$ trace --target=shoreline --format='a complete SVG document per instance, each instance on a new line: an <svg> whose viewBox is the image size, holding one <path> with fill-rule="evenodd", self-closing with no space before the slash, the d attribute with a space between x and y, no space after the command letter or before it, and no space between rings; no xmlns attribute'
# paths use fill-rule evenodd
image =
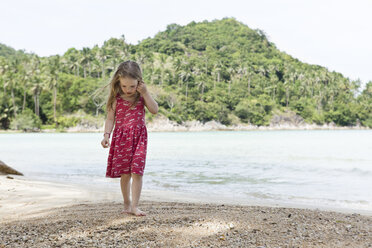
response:
<svg viewBox="0 0 372 248"><path fill-rule="evenodd" d="M79 187L75 185L33 180L25 177L11 175L15 179L9 179L2 175L0 179L0 247L66 247L96 247L100 246L135 247L299 247L367 247L372 243L372 217L351 212L345 213L326 210L278 206L251 205L213 201L208 198L187 197L183 194L145 190L141 196L139 207L146 212L148 216L140 217L121 213L123 205L119 185L116 192L107 192L85 187Z"/></svg>
<svg viewBox="0 0 372 248"><path fill-rule="evenodd" d="M146 121L146 127L149 132L192 132L215 131L265 131L288 130L372 130L372 128L366 127L359 124L355 126L337 126L333 123L323 124L324 125L310 124L303 121L295 121L281 120L286 118L284 117L278 117L267 126L258 126L239 122L228 126L213 120L203 123L197 120L187 121L180 124L174 121L169 120L164 116L160 115L155 117L152 121ZM42 133L58 133L60 132L65 133L104 132L104 121L101 123L79 125L61 130L53 129L44 129L31 132ZM23 131L15 130L6 130L0 129L0 133L23 133Z"/></svg>
<svg viewBox="0 0 372 248"><path fill-rule="evenodd" d="M8 179L6 175L0 175L0 222L23 218L27 218L45 214L51 209L59 207L85 203L103 203L109 201L118 203L122 202L122 197L119 185L119 180L116 180L118 185L113 191L111 185L106 188L101 188L74 183L64 183L52 181L32 179L26 176L8 175L14 179ZM327 211L336 212L342 214L357 214L365 216L372 217L372 210L357 209L322 205L314 205L303 203L298 203L279 201L272 201L257 199L241 199L231 196L196 195L191 193L161 190L154 190L143 188L140 201L157 202L167 202L197 204L223 204L227 206L257 207L284 208L319 211Z"/></svg>
<svg viewBox="0 0 372 248"><path fill-rule="evenodd" d="M372 130L372 128L357 126L350 127L348 126L341 127L325 125L320 126L318 125L309 125L299 126L289 125L267 126L253 126L249 125L229 126L222 127L218 125L208 124L209 123L199 125L181 126L182 125L177 126L157 125L155 126L151 124L146 124L148 132L198 132L221 131L232 131L230 132L239 131L303 131L326 130L331 130L335 131L344 130ZM78 127L69 128L64 130L50 129L44 129L37 131L30 131L26 132L18 130L6 130L0 129L0 134L15 133L103 133L105 128L94 128L82 127L78 126Z"/></svg>

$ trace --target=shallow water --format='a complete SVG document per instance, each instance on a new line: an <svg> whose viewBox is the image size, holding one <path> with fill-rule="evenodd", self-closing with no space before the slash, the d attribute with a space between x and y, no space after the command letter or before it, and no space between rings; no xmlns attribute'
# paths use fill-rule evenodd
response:
<svg viewBox="0 0 372 248"><path fill-rule="evenodd" d="M300 131L290 131L182 132L148 132L148 150L143 189L156 189L219 196L231 196L241 199L263 200L275 202L285 202L329 206L367 210L372 210L372 130L322 130ZM0 160L34 179L75 183L108 189L118 187L120 179L105 178L108 149L103 149L100 144L102 134L94 133L33 133L29 134L0 134Z"/></svg>

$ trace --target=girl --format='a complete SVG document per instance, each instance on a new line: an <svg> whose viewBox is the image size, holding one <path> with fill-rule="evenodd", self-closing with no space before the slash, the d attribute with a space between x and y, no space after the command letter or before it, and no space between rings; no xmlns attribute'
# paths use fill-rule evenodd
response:
<svg viewBox="0 0 372 248"><path fill-rule="evenodd" d="M101 143L104 148L110 147L107 166L106 177L115 178L121 177L120 181L122 194L124 199L124 209L123 213L133 214L137 216L144 216L147 214L138 208L138 204L142 187L142 178L145 166L147 147L147 131L145 123L145 112L144 105L153 114L158 113L158 105L149 93L144 82L142 80L142 73L138 64L133 61L125 61L119 65L110 83L110 91L107 103L107 118L105 122L105 130L104 137ZM132 184L132 203L130 199L131 178L133 179ZM115 128L112 134L111 146L109 140L115 121Z"/></svg>

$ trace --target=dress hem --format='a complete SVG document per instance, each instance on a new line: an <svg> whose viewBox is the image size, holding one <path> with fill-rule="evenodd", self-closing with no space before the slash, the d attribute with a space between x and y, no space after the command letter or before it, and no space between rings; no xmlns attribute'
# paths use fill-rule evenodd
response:
<svg viewBox="0 0 372 248"><path fill-rule="evenodd" d="M122 176L120 175L127 174L135 174L143 176L144 174L145 173L142 174L134 172L129 172L131 173L123 173L119 175L115 176L109 176L107 175L104 177L109 178L119 178Z"/></svg>

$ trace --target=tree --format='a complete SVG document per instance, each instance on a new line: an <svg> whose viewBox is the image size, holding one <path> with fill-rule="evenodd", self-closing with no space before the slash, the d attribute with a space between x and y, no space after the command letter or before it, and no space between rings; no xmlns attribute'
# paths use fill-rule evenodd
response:
<svg viewBox="0 0 372 248"><path fill-rule="evenodd" d="M40 61L38 57L36 57L32 65L32 77L30 78L31 86L31 90L34 100L35 113L39 118L40 116L40 114L39 97L41 93L41 92L45 86L45 84L42 80L42 75L40 69Z"/></svg>
<svg viewBox="0 0 372 248"><path fill-rule="evenodd" d="M48 66L44 66L43 70L47 72L45 74L44 72L44 77L47 83L47 88L52 89L53 95L53 121L55 122L57 121L56 112L57 97L58 79L58 75L60 71L60 57L61 56L57 55L56 56L50 57L48 62Z"/></svg>
<svg viewBox="0 0 372 248"><path fill-rule="evenodd" d="M25 109L22 113L12 120L11 125L10 123L11 129L27 131L35 131L39 130L41 126L41 122L39 118L30 110L29 109Z"/></svg>
<svg viewBox="0 0 372 248"><path fill-rule="evenodd" d="M360 80L351 80L336 72L332 72L321 66L306 64L277 49L274 44L268 41L265 32L258 30L253 30L232 18L225 18L221 20L205 21L200 23L192 22L185 26L171 25L164 31L158 33L152 38L147 38L135 45L127 44L124 36L108 39L102 46L84 47L81 51L70 47L63 56L39 57L35 55L7 48L0 44L0 128L8 128L11 121L18 117L22 104L22 111L32 108L44 123L63 122L63 118L58 113L71 114L79 110L97 116L102 110L105 95L93 99L88 95L109 82L109 78L116 69L118 63L128 59L135 60L141 65L144 80L154 92L161 92L158 97L160 112L170 119L178 122L196 119L204 121L213 120L229 123L231 115L237 115L243 121L264 125L270 123L271 113L267 108L283 111L294 111L308 122L320 124L333 121L339 125L372 125L371 102L368 91L360 92ZM69 126L79 120L68 121ZM224 112L230 112L230 117Z"/></svg>

